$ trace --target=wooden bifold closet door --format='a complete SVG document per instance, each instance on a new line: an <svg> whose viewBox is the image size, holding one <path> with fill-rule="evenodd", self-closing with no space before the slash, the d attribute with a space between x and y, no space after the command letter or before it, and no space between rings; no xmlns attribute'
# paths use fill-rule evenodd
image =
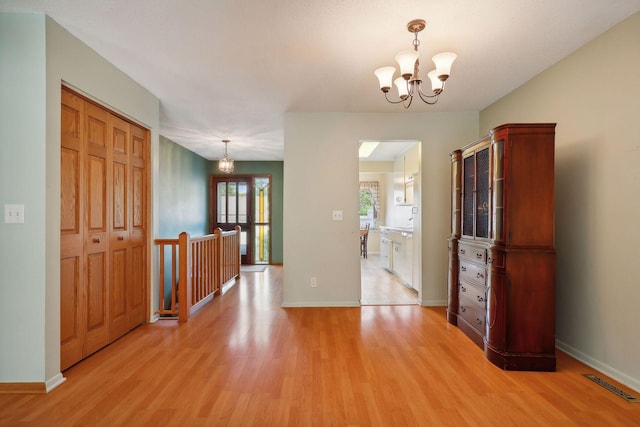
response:
<svg viewBox="0 0 640 427"><path fill-rule="evenodd" d="M148 131L123 119L63 87L61 114L61 322L61 371L69 367L145 322L147 310L147 220L148 156L149 150Z"/></svg>

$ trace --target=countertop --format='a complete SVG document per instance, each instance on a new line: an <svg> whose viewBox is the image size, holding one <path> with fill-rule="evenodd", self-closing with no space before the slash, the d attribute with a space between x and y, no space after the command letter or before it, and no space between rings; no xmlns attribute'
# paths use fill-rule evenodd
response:
<svg viewBox="0 0 640 427"><path fill-rule="evenodd" d="M413 233L413 227L405 227L385 226L381 226L379 227L381 231L381 232L390 231L394 232L407 233Z"/></svg>

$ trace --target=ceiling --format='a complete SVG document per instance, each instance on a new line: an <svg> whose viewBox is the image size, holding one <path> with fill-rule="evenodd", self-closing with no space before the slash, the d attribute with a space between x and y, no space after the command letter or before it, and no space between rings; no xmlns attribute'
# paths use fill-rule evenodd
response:
<svg viewBox="0 0 640 427"><path fill-rule="evenodd" d="M413 36L406 29L407 22L418 17L427 20L427 28L420 34L422 75L431 69L431 56L444 50L458 53L446 89L437 105L429 106L414 102L409 111L478 111L486 107L636 11L640 10L640 0L390 0L81 0L0 0L0 12L44 12L160 99L160 134L208 159L219 159L225 150L221 139L230 139L229 154L236 160L283 160L285 112L405 112L401 106L385 102L373 72L379 66L392 65L396 52L410 48Z"/></svg>

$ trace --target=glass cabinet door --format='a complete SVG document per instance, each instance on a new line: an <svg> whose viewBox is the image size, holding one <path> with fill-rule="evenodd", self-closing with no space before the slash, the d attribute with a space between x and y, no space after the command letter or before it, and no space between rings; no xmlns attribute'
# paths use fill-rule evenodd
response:
<svg viewBox="0 0 640 427"><path fill-rule="evenodd" d="M463 159L463 175L462 220L462 235L472 237L474 234L474 206L475 178L475 157L472 155Z"/></svg>
<svg viewBox="0 0 640 427"><path fill-rule="evenodd" d="M488 238L489 236L489 176L489 147L481 150L476 153L476 191L475 210L476 214L475 219L475 236L481 238Z"/></svg>
<svg viewBox="0 0 640 427"><path fill-rule="evenodd" d="M475 238L489 238L490 220L490 186L489 188L490 153L489 146L484 147L463 158L462 167L462 178L463 184L462 193L462 235Z"/></svg>

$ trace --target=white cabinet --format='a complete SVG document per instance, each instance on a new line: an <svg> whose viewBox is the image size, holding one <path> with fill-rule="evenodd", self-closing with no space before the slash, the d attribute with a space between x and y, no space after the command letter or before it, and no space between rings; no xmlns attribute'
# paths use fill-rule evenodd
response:
<svg viewBox="0 0 640 427"><path fill-rule="evenodd" d="M400 237L396 242L394 239L393 266L393 271L401 280L411 287L413 287L413 265L412 260L413 248L412 237L411 233L406 233L399 233Z"/></svg>
<svg viewBox="0 0 640 427"><path fill-rule="evenodd" d="M413 287L413 248L412 233L391 228L381 227L381 257L382 267L394 274L402 281L410 287Z"/></svg>
<svg viewBox="0 0 640 427"><path fill-rule="evenodd" d="M380 250L382 267L390 271L394 270L393 269L392 260L393 242L389 239L383 236L381 239Z"/></svg>

